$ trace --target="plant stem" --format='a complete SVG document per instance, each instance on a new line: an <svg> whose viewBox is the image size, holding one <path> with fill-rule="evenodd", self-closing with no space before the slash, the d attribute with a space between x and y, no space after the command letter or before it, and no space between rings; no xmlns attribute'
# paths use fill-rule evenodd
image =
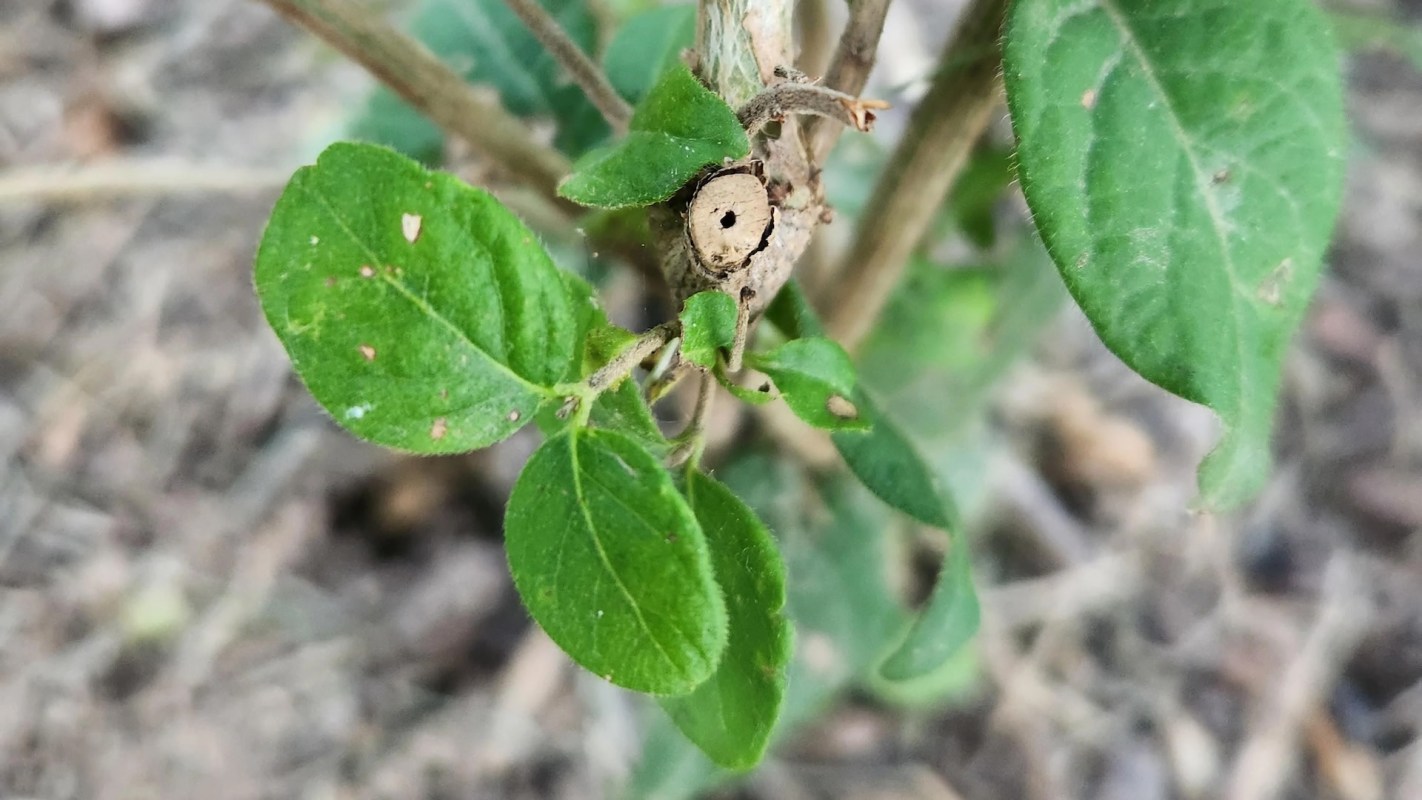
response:
<svg viewBox="0 0 1422 800"><path fill-rule="evenodd" d="M877 184L856 229L854 241L828 286L826 322L829 333L852 351L868 333L902 275L912 251L922 237L973 148L990 121L990 115L999 100L998 81L1000 50L995 45L999 37L1006 0L971 0L941 58L930 89L911 116L906 131Z"/></svg>
<svg viewBox="0 0 1422 800"><path fill-rule="evenodd" d="M872 111L887 108L889 104L883 101L861 99L835 90L809 83L786 82L767 88L758 94L738 110L738 118L748 134L753 135L772 120L783 120L788 114L804 114L825 117L866 132L871 129L875 118Z"/></svg>
<svg viewBox="0 0 1422 800"><path fill-rule="evenodd" d="M699 458L701 450L704 446L704 433L714 393L715 381L710 372L703 372L699 376L697 401L692 416L684 430L676 438L677 445L667 457L667 467L675 469L690 462L693 468Z"/></svg>
<svg viewBox="0 0 1422 800"><path fill-rule="evenodd" d="M633 110L609 83L604 73L578 46L561 27L555 18L536 0L504 0L510 9L519 17L549 53L579 86L617 134L625 133Z"/></svg>
<svg viewBox="0 0 1422 800"><path fill-rule="evenodd" d="M842 34L823 81L825 87L856 96L862 92L876 59L877 50L891 0L856 0L851 6L850 17ZM805 136L816 163L821 163L833 147L841 132L839 127L812 121L806 128Z"/></svg>
<svg viewBox="0 0 1422 800"><path fill-rule="evenodd" d="M776 68L792 65L792 0L699 0L696 51L699 61L697 72L731 107L739 107L759 93L770 81Z"/></svg>
<svg viewBox="0 0 1422 800"><path fill-rule="evenodd" d="M569 162L560 153L540 143L531 129L496 102L479 95L458 75L443 64L422 45L349 0L260 0L292 23L302 27L366 68L371 74L445 130L463 138L488 159L528 182L550 197L556 197L556 185L570 170Z"/></svg>
<svg viewBox="0 0 1422 800"><path fill-rule="evenodd" d="M590 376L585 383L592 394L599 394L631 373L633 369L645 359L667 344L674 337L680 322L672 321L657 326L644 333L629 347Z"/></svg>

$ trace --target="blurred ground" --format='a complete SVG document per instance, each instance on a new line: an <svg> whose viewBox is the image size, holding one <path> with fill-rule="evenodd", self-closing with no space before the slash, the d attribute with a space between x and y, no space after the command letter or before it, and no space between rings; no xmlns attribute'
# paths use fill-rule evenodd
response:
<svg viewBox="0 0 1422 800"><path fill-rule="evenodd" d="M353 442L322 417L294 379L250 292L249 263L266 214L289 170L310 157L366 83L257 4L238 0L0 0L0 798L271 798L604 797L638 754L636 715L625 695L577 672L527 622L506 577L499 537L502 500L530 441L459 459L407 460ZM1364 55L1349 66L1356 151L1332 268L1289 362L1274 481L1249 511L1224 519L1188 515L1194 465L1212 438L1210 415L1145 386L1100 349L1082 319L1067 313L998 394L993 423L1017 448L993 466L977 555L986 605L981 689L947 712L909 712L857 697L798 738L733 796L760 798L1342 798L1422 798L1422 179L1422 76L1393 56ZM940 26L900 17L890 35L926 36ZM885 83L922 72L907 46ZM63 181L34 168L77 164Z"/></svg>

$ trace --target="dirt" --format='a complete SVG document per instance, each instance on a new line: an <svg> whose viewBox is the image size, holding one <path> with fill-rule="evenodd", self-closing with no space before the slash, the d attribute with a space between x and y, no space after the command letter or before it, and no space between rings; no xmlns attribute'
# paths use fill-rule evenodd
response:
<svg viewBox="0 0 1422 800"><path fill-rule="evenodd" d="M406 459L352 441L315 408L263 320L250 288L251 255L283 179L333 135L367 80L251 1L0 0L0 779L0 798L606 797L638 756L639 709L628 696L574 669L528 621L510 587L499 537L504 496L534 441L525 435L468 458ZM904 709L856 694L792 742L728 797L1377 799L1422 797L1422 277L1422 75L1394 56L1369 53L1348 63L1354 158L1331 266L1288 361L1273 480L1250 508L1226 518L1189 513L1195 466L1216 435L1211 415L1144 384L1104 351L1080 316L1066 312L996 394L992 425L1011 446L994 461L976 552L985 606L978 688L944 709ZM901 82L921 54L908 47L884 81Z"/></svg>

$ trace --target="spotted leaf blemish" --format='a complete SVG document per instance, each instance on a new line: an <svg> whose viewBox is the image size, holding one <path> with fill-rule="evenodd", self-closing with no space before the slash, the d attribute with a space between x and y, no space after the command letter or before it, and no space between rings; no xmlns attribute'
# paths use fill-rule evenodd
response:
<svg viewBox="0 0 1422 800"><path fill-rule="evenodd" d="M420 215L406 213L402 215L401 224L403 236L408 242L413 244L418 238L421 232L422 218Z"/></svg>
<svg viewBox="0 0 1422 800"><path fill-rule="evenodd" d="M344 418L348 420L360 420L374 407L369 403L347 408L344 413Z"/></svg>
<svg viewBox="0 0 1422 800"><path fill-rule="evenodd" d="M431 427L430 434L431 439L436 440L442 439L446 434L448 430L447 420L442 417L436 419Z"/></svg>
<svg viewBox="0 0 1422 800"><path fill-rule="evenodd" d="M362 356L368 361L374 361L376 357L376 352L375 348L367 344L361 344L358 349Z"/></svg>
<svg viewBox="0 0 1422 800"><path fill-rule="evenodd" d="M376 273L374 269L369 265L362 265L359 270L361 277L369 279L374 277Z"/></svg>

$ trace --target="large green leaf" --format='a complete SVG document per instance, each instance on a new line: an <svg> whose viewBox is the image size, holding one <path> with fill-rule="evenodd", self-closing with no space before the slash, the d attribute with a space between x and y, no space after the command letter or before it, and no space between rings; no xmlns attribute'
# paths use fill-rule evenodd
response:
<svg viewBox="0 0 1422 800"><path fill-rule="evenodd" d="M817 427L835 430L865 430L870 425L851 400L855 394L855 372L849 357L838 344L826 338L812 337L791 340L768 352L748 355L746 363L770 376L793 412L803 420Z"/></svg>
<svg viewBox="0 0 1422 800"><path fill-rule="evenodd" d="M549 397L548 388L568 376L581 348L582 309L570 294L570 285L529 230L490 195L445 174L430 172L397 153L374 145L336 144L294 175L276 205L257 254L254 281L265 314L316 400L342 425L359 437L390 447L421 453L462 452L496 442L526 424Z"/></svg>
<svg viewBox="0 0 1422 800"><path fill-rule="evenodd" d="M609 131L601 116L503 0L425 0L417 9L409 27L411 34L471 83L490 86L497 90L504 105L517 116L549 118L557 122L557 145L566 152L576 156L606 138ZM353 137L386 144L427 162L437 159L444 139L436 125L383 87L372 94L364 111L353 121L349 133ZM578 46L590 54L597 41L597 20L587 0L539 0Z"/></svg>
<svg viewBox="0 0 1422 800"><path fill-rule="evenodd" d="M685 495L706 536L716 577L726 599L730 630L726 650L716 673L688 695L663 699L660 703L681 731L718 764L729 769L747 769L760 761L778 717L785 692L787 666L791 655L792 639L789 624L783 612L786 597L785 569L770 533L752 511L722 484L698 472L687 475Z"/></svg>
<svg viewBox="0 0 1422 800"><path fill-rule="evenodd" d="M507 555L516 588L533 618L576 662L609 681L626 688L658 695L686 694L713 674L727 641L726 605L713 577L709 553L700 525L662 466L637 441L614 431L574 428L550 437L531 458L512 491L505 520Z"/></svg>
<svg viewBox="0 0 1422 800"><path fill-rule="evenodd" d="M681 52L693 46L696 28L696 7L693 3L660 7L641 12L629 18L619 29L610 43L604 56L604 66L610 82L621 95L634 104L640 102L667 68L678 62Z"/></svg>
<svg viewBox="0 0 1422 800"><path fill-rule="evenodd" d="M1228 506L1250 496L1267 476L1271 422L1284 351L1314 288L1340 199L1345 139L1337 55L1320 12L1307 0L1179 0L1021 0L1011 5L1004 41L1005 82L1018 143L1019 176L1035 222L1066 284L1108 347L1143 376L1178 395L1214 408L1226 425L1224 438L1200 469L1201 498L1206 506Z"/></svg>
<svg viewBox="0 0 1422 800"><path fill-rule="evenodd" d="M744 157L749 151L749 140L732 109L724 101L700 83L685 65L678 63L668 69L634 113L627 138L589 153L575 164L574 172L559 185L559 194L583 205L605 208L619 208L650 205L670 197L706 166Z"/></svg>

